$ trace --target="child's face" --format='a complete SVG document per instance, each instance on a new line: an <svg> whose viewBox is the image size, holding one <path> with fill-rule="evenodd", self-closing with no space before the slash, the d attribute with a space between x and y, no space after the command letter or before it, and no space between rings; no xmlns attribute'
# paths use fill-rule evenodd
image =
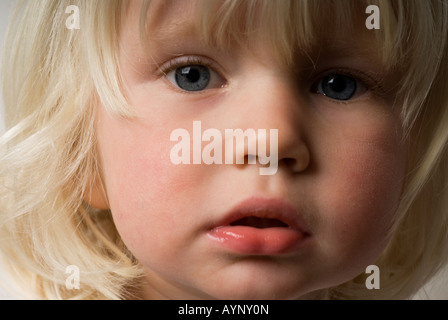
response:
<svg viewBox="0 0 448 320"><path fill-rule="evenodd" d="M335 33L313 58L315 70L309 56L297 56L296 72L284 67L261 37L251 45L251 52L237 49L226 52L204 45L194 31L194 9L191 1L166 2L151 22L150 55L144 52L139 40L138 19L140 12L140 1L131 1L129 16L121 37L120 60L131 106L138 118L126 119L110 115L100 105L97 117L98 140L108 201L118 230L126 245L145 268L147 275L142 295L146 298L288 298L311 297L313 291L345 282L364 272L369 263L373 265L387 243L387 234L400 198L406 158L406 145L403 141L398 111L392 108L393 98L382 93L393 86L380 89L375 80L386 86L396 81L382 69L373 51L374 35L360 24L356 38L345 39L343 34ZM180 128L187 129L193 137L193 121L201 121L202 129L216 128L224 135L224 129L278 129L278 172L274 175L259 175L259 164L190 164L174 165L170 159L171 150L177 142L170 141L171 131ZM188 72L187 65L204 65ZM242 219L253 215L259 219Z"/></svg>

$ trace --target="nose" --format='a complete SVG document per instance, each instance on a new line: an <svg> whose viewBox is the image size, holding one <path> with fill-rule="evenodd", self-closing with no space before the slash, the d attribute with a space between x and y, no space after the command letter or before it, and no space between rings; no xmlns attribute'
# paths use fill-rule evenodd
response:
<svg viewBox="0 0 448 320"><path fill-rule="evenodd" d="M257 138L257 152L245 145L244 152L240 152L236 163L249 163L257 157L261 165L267 165L266 155L269 154L269 160L275 161L275 155L268 153L277 152L278 167L283 168L292 173L299 173L304 171L308 168L310 161L310 151L305 140L306 109L304 99L301 95L296 82L287 75L279 74L268 71L266 72L254 72L244 80L235 96L234 106L238 106L238 113L242 116L235 119L238 123L239 128L252 128L258 131ZM277 134L277 140L273 139Z"/></svg>

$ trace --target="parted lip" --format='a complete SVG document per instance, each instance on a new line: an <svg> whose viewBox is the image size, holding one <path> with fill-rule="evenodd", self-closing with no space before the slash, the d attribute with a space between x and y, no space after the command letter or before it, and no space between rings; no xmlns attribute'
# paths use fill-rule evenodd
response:
<svg viewBox="0 0 448 320"><path fill-rule="evenodd" d="M213 224L211 229L221 228L220 227L241 225L250 226L252 222L256 228L281 227L290 228L301 232L304 234L311 234L307 226L297 210L286 200L279 198L250 197L240 202L226 213L217 223Z"/></svg>

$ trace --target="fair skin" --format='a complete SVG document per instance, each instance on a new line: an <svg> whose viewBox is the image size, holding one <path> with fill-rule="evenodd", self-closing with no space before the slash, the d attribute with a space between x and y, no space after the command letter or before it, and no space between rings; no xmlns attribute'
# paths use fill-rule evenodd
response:
<svg viewBox="0 0 448 320"><path fill-rule="evenodd" d="M150 41L151 57L146 54L139 40L138 23L141 1L132 1L121 39L120 64L131 107L137 117L126 119L110 114L100 105L97 111L97 135L107 200L98 195L92 196L92 204L110 208L117 228L125 244L144 267L146 276L141 291L141 299L168 299L294 299L314 297L318 290L340 284L364 272L367 265L374 264L388 242L387 232L399 202L406 160L406 144L402 136L398 112L392 108L393 99L370 88L369 84L350 74L359 83L353 96L343 101L322 94L320 85L328 70L353 70L372 75L382 69L377 58L367 55L369 42L360 36L349 51L336 40L325 52L320 51L318 62L310 80L296 81L261 39L253 41L250 52L241 48L227 53L206 45L192 31L195 11L190 1L170 2L154 22L154 41ZM223 132L228 128L279 129L278 146L279 172L271 176L260 176L257 165L173 165L170 160L170 151L174 144L170 139L171 132L179 127L191 130L194 120L201 120L203 128L215 128ZM218 225L235 206L248 199L256 207L258 203L286 203L298 215L288 218L301 223L301 235L292 248L284 250L268 242L233 247L224 245L210 236L212 228ZM158 70L170 61L185 61L189 57L199 57L210 65L212 80L208 87L195 92L188 92ZM390 75L381 73L382 85L394 82ZM307 60L304 56L297 64L305 66Z"/></svg>

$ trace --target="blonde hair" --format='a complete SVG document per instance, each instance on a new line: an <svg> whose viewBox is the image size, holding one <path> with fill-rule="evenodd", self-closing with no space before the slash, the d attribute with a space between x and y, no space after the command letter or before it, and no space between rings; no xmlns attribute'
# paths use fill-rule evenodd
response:
<svg viewBox="0 0 448 320"><path fill-rule="evenodd" d="M114 226L110 212L93 209L85 201L95 181L101 181L101 165L96 154L95 108L100 102L109 111L125 117L132 116L124 91L119 67L118 52L120 30L127 13L127 1L53 0L19 1L9 27L2 70L7 132L0 139L0 255L5 273L31 298L58 299L115 299L132 298L132 289L142 275L142 268L123 243ZM391 241L377 263L381 271L381 290L365 290L364 275L328 290L329 297L336 299L379 298L408 299L439 269L448 256L447 226L448 222L448 171L447 164L448 126L448 2L442 1L399 0L359 1L230 0L198 2L201 13L197 23L205 39L224 49L237 45L243 46L247 37L255 32L264 32L276 49L279 59L292 66L296 48L307 50L324 30L318 23L321 19L331 19L338 30L347 30L355 9L364 8L369 4L377 4L381 11L381 30L376 32L380 52L386 67L405 71L401 80L397 85L404 130L411 136L411 155L402 197L393 228ZM81 13L81 30L68 30L65 26L67 15L64 10L70 5L78 6ZM66 288L66 267L75 263L81 271L79 291ZM144 31L150 1L143 2L140 26Z"/></svg>

